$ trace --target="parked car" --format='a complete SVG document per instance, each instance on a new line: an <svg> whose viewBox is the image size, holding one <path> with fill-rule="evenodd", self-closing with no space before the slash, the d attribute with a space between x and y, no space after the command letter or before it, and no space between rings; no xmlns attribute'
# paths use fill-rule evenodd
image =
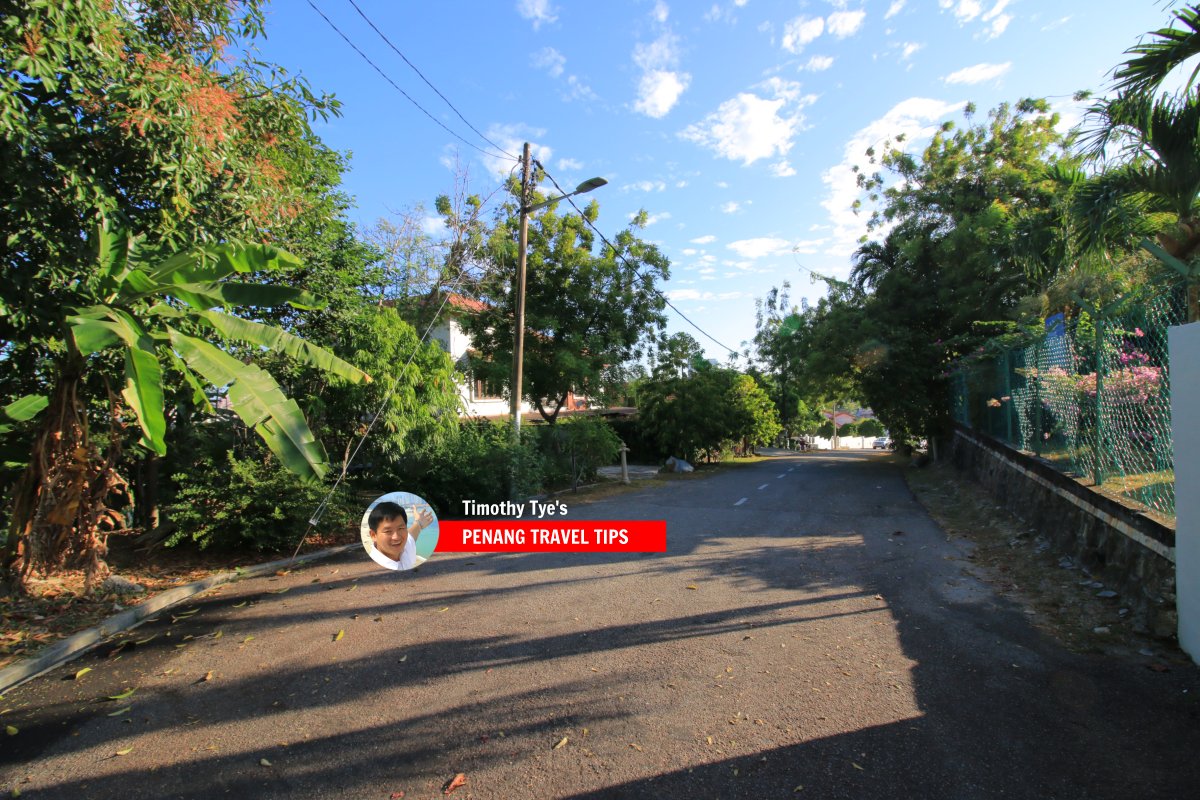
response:
<svg viewBox="0 0 1200 800"><path fill-rule="evenodd" d="M872 444L872 449L889 449L893 446L891 440L887 437L876 437Z"/></svg>

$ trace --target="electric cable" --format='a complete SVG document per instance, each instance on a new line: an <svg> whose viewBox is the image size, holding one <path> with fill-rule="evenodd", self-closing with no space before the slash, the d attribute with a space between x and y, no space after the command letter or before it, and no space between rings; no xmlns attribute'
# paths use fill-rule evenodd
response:
<svg viewBox="0 0 1200 800"><path fill-rule="evenodd" d="M511 158L518 159L519 157L507 151L501 146L494 142L472 125L458 109L391 41L362 10L354 0L347 0L350 4L363 19L380 37L450 108L473 132L490 145Z"/></svg>
<svg viewBox="0 0 1200 800"><path fill-rule="evenodd" d="M736 356L741 356L738 352L718 340L693 321L671 302L662 291L649 282L649 278L641 273L637 269L603 233L584 214L575 203L573 198L568 195L539 161L534 158L534 163L541 169L543 173L576 211L584 221L601 239L605 244L611 248L616 256L621 259L648 288L663 300L665 304L696 330L723 349Z"/></svg>
<svg viewBox="0 0 1200 800"><path fill-rule="evenodd" d="M500 155L485 150L453 130L435 117L402 89L388 74L373 61L344 33L336 26L312 0L307 0L309 6L365 61L387 82L427 117L440 127L468 146L489 157L505 159L513 157L502 150Z"/></svg>

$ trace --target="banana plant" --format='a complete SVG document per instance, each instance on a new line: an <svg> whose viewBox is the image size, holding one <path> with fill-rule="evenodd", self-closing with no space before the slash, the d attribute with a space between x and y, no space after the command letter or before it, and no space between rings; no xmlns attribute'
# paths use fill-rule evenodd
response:
<svg viewBox="0 0 1200 800"><path fill-rule="evenodd" d="M97 271L90 277L97 289L90 295L102 302L72 309L66 320L72 343L82 357L114 348L123 354L125 385L121 395L141 426L141 444L162 456L166 451L166 418L164 412L163 370L166 363L179 372L192 390L194 402L212 411L206 387L225 392L232 410L261 437L285 467L304 478L318 481L327 471L324 450L310 430L296 401L287 397L269 373L234 356L214 342L241 342L288 355L353 382L371 380L364 372L326 350L278 328L231 314L231 309L285 305L307 309L320 307L318 300L301 289L237 281L236 276L300 264L294 256L271 245L232 243L205 246L158 261L143 258L139 240L127 231L100 224L92 234Z"/></svg>

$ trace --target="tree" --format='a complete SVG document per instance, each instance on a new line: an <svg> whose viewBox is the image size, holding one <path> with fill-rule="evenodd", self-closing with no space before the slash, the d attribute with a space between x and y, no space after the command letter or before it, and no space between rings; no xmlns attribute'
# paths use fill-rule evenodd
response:
<svg viewBox="0 0 1200 800"><path fill-rule="evenodd" d="M1150 33L1147 40L1125 51L1133 56L1114 70L1115 90L1124 93L1153 94L1169 74L1186 62L1200 54L1200 6L1189 5L1175 12L1175 18L1183 27L1170 26ZM1200 71L1200 65L1192 71L1184 91L1190 91Z"/></svg>
<svg viewBox="0 0 1200 800"><path fill-rule="evenodd" d="M547 422L554 422L569 392L590 395L603 393L606 370L638 356L652 335L664 327L664 301L655 284L669 276L669 262L656 246L637 237L637 230L646 223L644 213L596 254L592 229L600 210L594 201L579 215L557 215L554 205L534 217L529 224L523 393ZM511 385L514 337L515 299L512 287L516 268L519 219L515 204L509 202L493 230L489 248L495 264L480 282L478 293L486 308L466 319L464 326L476 349L470 366L477 376L499 385ZM520 193L516 180L509 187L515 198Z"/></svg>
<svg viewBox="0 0 1200 800"><path fill-rule="evenodd" d="M238 241L279 241L298 224L331 214L330 153L311 133L306 115L336 112L336 102L315 96L304 83L258 62L226 63L226 49L261 34L263 18L258 0L232 4L219 0L198 0L185 4L148 0L132 10L124 4L35 2L0 19L0 178L7 189L0 201L0 262L8 278L0 287L0 397L47 396L52 399L36 430L15 431L32 441L35 457L15 497L3 550L6 583L20 579L13 570L17 544L28 541L32 559L46 565L74 553L98 571L103 523L119 524L105 508L106 495L125 489L115 469L127 423L135 423L153 458L166 446L163 401L193 371L240 396L244 409L258 402L266 410L252 421L294 465L318 474L321 460L294 404L288 405L271 379L197 336L200 329L281 348L330 365L332 356L282 331L222 313L234 304L289 300L309 306L304 293L260 287L259 276L243 285L224 283L231 259L265 271L295 269L296 260L233 244ZM142 243L131 267L115 236L90 235L110 222ZM88 425L99 422L110 428L104 455L89 443ZM64 490L70 502L52 503L51 493ZM110 386L127 385L119 401Z"/></svg>
<svg viewBox="0 0 1200 800"><path fill-rule="evenodd" d="M193 402L212 411L208 392L221 393L246 426L254 431L289 470L317 481L325 473L324 452L312 434L296 402L287 398L269 373L226 352L199 333L281 352L353 382L367 378L365 373L327 351L282 330L226 313L233 305L315 304L315 299L299 289L226 281L230 275L268 269L293 257L270 246L212 245L160 261L143 262L136 240L127 233L100 226L90 238L97 264L80 278L77 296L96 300L88 307L63 308L64 349L45 413L34 438L30 462L14 492L12 515L0 560L10 584L32 568L54 569L70 557L84 562L90 578L102 569L103 545L100 532L119 525L120 517L106 506L109 494L125 485L115 468L121 429L131 422L141 428L140 446L161 456L167 453L163 358L193 390ZM100 456L91 441L89 420L78 399L86 372L100 373L108 384L117 382L112 360L102 356L114 348L120 353L124 386L120 399L108 392L109 452Z"/></svg>

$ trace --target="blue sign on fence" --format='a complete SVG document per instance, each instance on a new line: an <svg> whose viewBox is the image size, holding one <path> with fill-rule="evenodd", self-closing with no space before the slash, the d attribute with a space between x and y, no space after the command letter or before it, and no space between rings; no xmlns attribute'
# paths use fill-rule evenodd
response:
<svg viewBox="0 0 1200 800"><path fill-rule="evenodd" d="M1045 319L1045 326L1047 338L1060 338L1065 336L1065 319L1064 314L1060 312Z"/></svg>

